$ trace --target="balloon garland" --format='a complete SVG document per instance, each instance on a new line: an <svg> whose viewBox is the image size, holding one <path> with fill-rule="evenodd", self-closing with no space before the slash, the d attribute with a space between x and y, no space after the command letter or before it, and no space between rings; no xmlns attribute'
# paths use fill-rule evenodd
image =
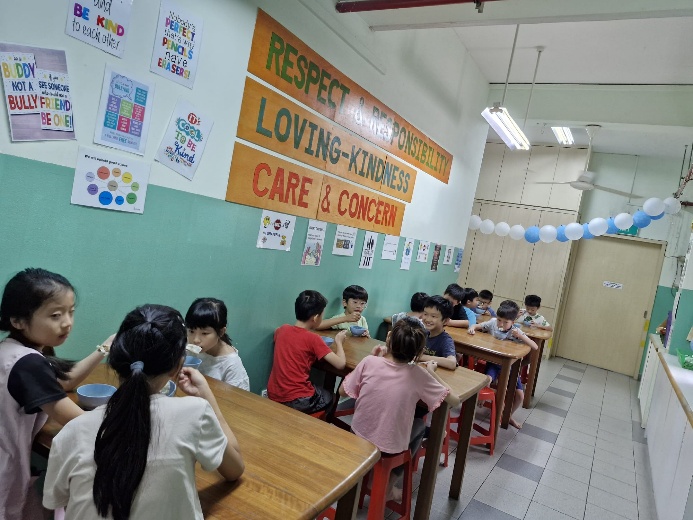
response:
<svg viewBox="0 0 693 520"><path fill-rule="evenodd" d="M515 241L523 239L532 244L539 242L550 243L554 241L563 242L585 239L589 239L606 234L615 234L620 231L629 229L634 225L638 228L645 228L654 220L659 220L666 214L673 215L679 212L682 206L678 199L670 197L663 200L656 198L651 198L645 201L642 210L638 210L632 216L628 213L621 213L613 217L606 219L600 217L594 218L588 223L581 224L575 222L555 227L551 225L533 226L526 228L520 225L511 225L505 222L494 223L491 219L482 219L477 215L472 215L469 224L469 230L478 230L483 234L489 235L493 233L502 237L508 236Z"/></svg>

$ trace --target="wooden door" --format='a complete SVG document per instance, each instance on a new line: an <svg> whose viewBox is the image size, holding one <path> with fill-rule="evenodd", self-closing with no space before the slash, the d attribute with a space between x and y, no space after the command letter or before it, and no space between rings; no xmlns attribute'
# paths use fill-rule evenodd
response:
<svg viewBox="0 0 693 520"><path fill-rule="evenodd" d="M566 358L631 376L637 377L646 333L646 325L660 275L666 243L627 237L606 236L588 240L580 240L577 246L576 256L556 342L557 355Z"/></svg>

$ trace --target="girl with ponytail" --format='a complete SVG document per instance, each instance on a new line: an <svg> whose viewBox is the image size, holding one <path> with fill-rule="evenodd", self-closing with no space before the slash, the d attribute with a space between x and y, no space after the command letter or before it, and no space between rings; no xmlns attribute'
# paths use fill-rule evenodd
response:
<svg viewBox="0 0 693 520"><path fill-rule="evenodd" d="M174 308L158 305L144 305L128 313L111 345L108 363L119 376L120 386L106 405L84 414L66 426L54 439L50 454L44 492L44 506L53 509L66 506L66 519L106 518L116 520L161 518L186 520L203 518L195 483L195 463L199 462L207 472L216 469L227 481L239 478L244 468L237 441L225 420L204 377L195 368L182 368L188 334L181 315ZM180 390L192 397L168 398L159 393L169 379L177 377Z"/></svg>

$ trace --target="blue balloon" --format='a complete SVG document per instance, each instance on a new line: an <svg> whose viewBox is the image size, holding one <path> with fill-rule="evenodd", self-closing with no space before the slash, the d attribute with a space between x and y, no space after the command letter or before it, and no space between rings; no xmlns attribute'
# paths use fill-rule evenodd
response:
<svg viewBox="0 0 693 520"><path fill-rule="evenodd" d="M565 234L565 225L561 225L556 228L557 230L557 235L556 240L560 242L565 242L569 241Z"/></svg>
<svg viewBox="0 0 693 520"><path fill-rule="evenodd" d="M532 227L527 228L525 232L525 239L530 243L536 243L540 240L539 229L537 226L530 226Z"/></svg>
<svg viewBox="0 0 693 520"><path fill-rule="evenodd" d="M651 220L658 220L662 218L665 214L665 212L662 212L661 214L654 216L650 216Z"/></svg>
<svg viewBox="0 0 693 520"><path fill-rule="evenodd" d="M634 213L633 218L634 225L638 228L644 228L648 226L651 222L651 217L641 210L639 210Z"/></svg>
<svg viewBox="0 0 693 520"><path fill-rule="evenodd" d="M588 228L588 223L584 223L583 226L584 231L582 239L590 239L594 238L594 235L591 233L590 232Z"/></svg>
<svg viewBox="0 0 693 520"><path fill-rule="evenodd" d="M616 225L615 224L614 219L615 218L611 217L607 220L608 226L607 233L612 234L616 234L620 231Z"/></svg>

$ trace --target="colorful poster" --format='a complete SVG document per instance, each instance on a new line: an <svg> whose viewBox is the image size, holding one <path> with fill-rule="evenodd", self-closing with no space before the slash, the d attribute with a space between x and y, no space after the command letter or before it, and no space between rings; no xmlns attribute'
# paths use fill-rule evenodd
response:
<svg viewBox="0 0 693 520"><path fill-rule="evenodd" d="M433 254L430 271L437 271L441 252L442 245L440 244L436 244L433 249Z"/></svg>
<svg viewBox="0 0 693 520"><path fill-rule="evenodd" d="M323 252L325 236L327 227L327 223L317 220L309 219L306 241L301 261L301 265L308 266L319 266Z"/></svg>
<svg viewBox="0 0 693 520"><path fill-rule="evenodd" d="M373 263L375 256L375 251L377 244L378 237L378 233L366 231L364 239L362 254L360 259L359 268L366 269L372 269Z"/></svg>
<svg viewBox="0 0 693 520"><path fill-rule="evenodd" d="M399 236L390 235L386 235L381 256L381 260L396 260L398 250L399 242Z"/></svg>
<svg viewBox="0 0 693 520"><path fill-rule="evenodd" d="M268 210L264 210L262 214L259 233L257 243L258 248L282 250L283 251L289 251L294 231L296 217Z"/></svg>
<svg viewBox="0 0 693 520"><path fill-rule="evenodd" d="M72 204L133 213L143 214L145 204L150 170L150 163L133 160L128 157L122 157L107 151L79 147L71 200Z"/></svg>
<svg viewBox="0 0 693 520"><path fill-rule="evenodd" d="M420 241L419 244L416 261L419 262L427 262L430 248L430 241Z"/></svg>
<svg viewBox="0 0 693 520"><path fill-rule="evenodd" d="M461 267L463 253L463 249L459 248L457 251L457 255L455 259L454 270L455 273L459 272Z"/></svg>
<svg viewBox="0 0 693 520"><path fill-rule="evenodd" d="M197 110L188 102L184 100L179 100L168 124L166 132L155 157L157 161L192 181L200 161L213 125L213 120L208 116L203 114Z"/></svg>
<svg viewBox="0 0 693 520"><path fill-rule="evenodd" d="M94 139L95 143L142 155L144 155L146 140L150 122L154 90L154 85L140 82L113 70L107 64L105 71Z"/></svg>
<svg viewBox="0 0 693 520"><path fill-rule="evenodd" d="M346 256L353 256L354 252L355 242L357 234L357 228L340 225L338 225L335 235L335 239L332 251L333 255Z"/></svg>
<svg viewBox="0 0 693 520"><path fill-rule="evenodd" d="M445 254L444 257L443 264L447 265L451 265L452 263L453 258L454 248L453 246L446 246Z"/></svg>
<svg viewBox="0 0 693 520"><path fill-rule="evenodd" d="M415 240L410 238L405 238L404 245L403 253L401 261L400 270L409 270L414 252Z"/></svg>
<svg viewBox="0 0 693 520"><path fill-rule="evenodd" d="M69 1L65 32L68 35L118 57L122 57L129 32L132 7L132 0L94 0L80 3Z"/></svg>
<svg viewBox="0 0 693 520"><path fill-rule="evenodd" d="M192 89L194 84L202 37L203 19L186 10L182 10L168 0L162 0L160 6L159 17L150 70L156 74Z"/></svg>
<svg viewBox="0 0 693 520"><path fill-rule="evenodd" d="M0 72L2 78L12 141L63 140L75 139L73 115L66 56L64 51L11 44L0 43Z"/></svg>

